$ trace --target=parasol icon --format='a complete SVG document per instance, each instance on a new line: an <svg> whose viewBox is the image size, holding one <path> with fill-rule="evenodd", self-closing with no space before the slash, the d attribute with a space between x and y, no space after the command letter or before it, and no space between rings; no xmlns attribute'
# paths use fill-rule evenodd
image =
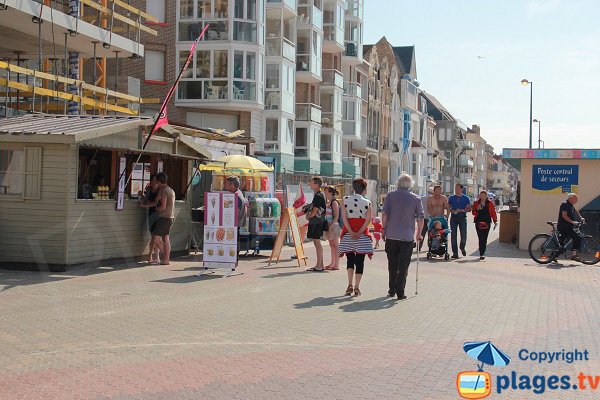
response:
<svg viewBox="0 0 600 400"><path fill-rule="evenodd" d="M511 360L509 356L508 356L500 350L489 341L483 342L468 342L464 343L463 348L469 357L482 363L479 368L480 372L485 364L496 366L505 366L509 364Z"/></svg>

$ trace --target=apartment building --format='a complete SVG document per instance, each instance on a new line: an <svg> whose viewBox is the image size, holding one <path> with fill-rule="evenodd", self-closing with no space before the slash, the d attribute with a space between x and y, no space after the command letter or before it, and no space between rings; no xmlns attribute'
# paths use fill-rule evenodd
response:
<svg viewBox="0 0 600 400"><path fill-rule="evenodd" d="M486 151L487 142L481 135L481 131L479 125L474 125L466 131L466 139L473 144L472 149L466 150L465 154L472 159L474 164L473 171L471 176L465 176L461 181L467 188L467 193L473 196L477 196L480 191L487 189L487 173L488 169Z"/></svg>
<svg viewBox="0 0 600 400"><path fill-rule="evenodd" d="M452 193L456 184L472 178L475 164L471 156L466 153L469 150L473 150L473 142L466 139L466 134L468 127L461 121L457 119L431 94L423 92L423 96L427 103L428 113L435 119L438 141L438 145L444 157L443 165L439 183L442 185L444 192Z"/></svg>
<svg viewBox="0 0 600 400"><path fill-rule="evenodd" d="M157 18L141 9L125 2L113 2L109 9L105 3L62 0L3 0L0 7L0 85L4 88L0 95L0 117L19 115L25 112L71 114L118 114L137 115L141 105L156 102L143 98L140 93L140 81L129 76L127 72L119 69L119 59L141 59L146 52L140 38L144 35L155 36L159 33L151 25L158 22Z"/></svg>
<svg viewBox="0 0 600 400"><path fill-rule="evenodd" d="M165 92L185 61L191 45L205 26L209 25L207 32L197 47L192 63L179 84L176 97L168 109L169 119L195 127L245 130L245 136L255 138L255 149L275 158L277 172L302 172L341 177L343 171L344 130L344 99L350 100L359 112L361 92L357 87L356 68L363 61L362 38L363 0L175 0L176 7L166 9L160 25L158 38L143 38L153 60L143 64L129 61L125 69L135 71L142 81L142 93L153 95L155 90ZM361 138L361 122L360 118L354 120L354 131L345 137L350 141ZM356 175L357 163L346 155L346 174ZM154 114L158 107L144 106L143 113ZM147 0L148 7L161 8L154 0ZM349 92L344 93L344 81Z"/></svg>

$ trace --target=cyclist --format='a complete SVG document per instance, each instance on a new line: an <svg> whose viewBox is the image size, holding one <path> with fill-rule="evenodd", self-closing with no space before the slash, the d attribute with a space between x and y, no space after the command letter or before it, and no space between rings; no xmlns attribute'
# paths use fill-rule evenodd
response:
<svg viewBox="0 0 600 400"><path fill-rule="evenodd" d="M572 238L573 242L571 260L580 261L577 251L580 250L581 244L581 238L574 230L574 226L578 223L585 223L585 220L574 207L578 200L578 196L574 193L569 193L566 200L560 205L557 227L558 230L564 239Z"/></svg>

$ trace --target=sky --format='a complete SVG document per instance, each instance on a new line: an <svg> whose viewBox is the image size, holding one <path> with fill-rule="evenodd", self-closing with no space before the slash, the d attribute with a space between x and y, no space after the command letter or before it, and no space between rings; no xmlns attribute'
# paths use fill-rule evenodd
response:
<svg viewBox="0 0 600 400"><path fill-rule="evenodd" d="M527 148L529 144L530 87L521 86L521 79L533 81L533 119L541 120L541 137L546 148L600 148L600 0L365 0L364 44L374 44L384 35L393 46L416 46L417 79L422 89L438 98L451 114L469 126L475 124L480 125L483 137L500 153L502 148ZM538 123L533 123L533 148L538 146Z"/></svg>

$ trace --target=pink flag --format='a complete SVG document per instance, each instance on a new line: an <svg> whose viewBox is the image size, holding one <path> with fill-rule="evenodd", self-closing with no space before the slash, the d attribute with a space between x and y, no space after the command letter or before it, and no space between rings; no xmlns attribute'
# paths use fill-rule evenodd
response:
<svg viewBox="0 0 600 400"><path fill-rule="evenodd" d="M196 39L192 45L188 56L185 63L181 69L179 74L175 82L168 92L165 99L162 104L160 110L159 114L144 144L143 148L144 150L152 135L161 127L168 124L167 111L167 106L181 78L188 67L193 58L197 44L207 30L210 25L207 24Z"/></svg>

